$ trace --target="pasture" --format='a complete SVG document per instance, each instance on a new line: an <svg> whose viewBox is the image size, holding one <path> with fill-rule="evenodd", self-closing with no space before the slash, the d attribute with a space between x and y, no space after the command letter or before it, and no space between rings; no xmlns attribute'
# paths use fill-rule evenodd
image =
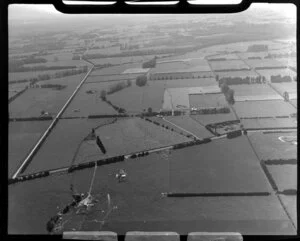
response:
<svg viewBox="0 0 300 241"><path fill-rule="evenodd" d="M172 192L183 193L211 193L244 192L267 192L271 190L271 186L262 170L258 161L246 137L242 136L234 139L225 139L215 140L207 144L187 148L181 151L174 151L169 161L170 169L170 188Z"/></svg>
<svg viewBox="0 0 300 241"><path fill-rule="evenodd" d="M201 124L205 126L206 125L210 124L223 122L227 121L236 120L236 118L233 112L231 111L230 113L218 114L210 114L194 115L190 115L191 118L195 120Z"/></svg>
<svg viewBox="0 0 300 241"><path fill-rule="evenodd" d="M263 119L242 119L241 122L243 125L245 129L257 129L276 128L296 128L297 126L297 122L291 118L265 118Z"/></svg>
<svg viewBox="0 0 300 241"><path fill-rule="evenodd" d="M289 189L297 189L297 165L267 165L267 168L275 182L277 187L279 191L283 191Z"/></svg>
<svg viewBox="0 0 300 241"><path fill-rule="evenodd" d="M39 117L42 111L48 112L52 116L56 115L61 109L72 94L84 76L84 74L80 74L82 75L71 76L64 78L45 81L41 82L44 84L59 84L66 85L66 88L60 90L56 90L49 88L31 88L27 90L9 105L9 114L11 118L16 117L20 118L31 117Z"/></svg>
<svg viewBox="0 0 300 241"><path fill-rule="evenodd" d="M272 87L274 87L282 96L286 91L289 95L289 99L297 99L297 82L293 81L292 82L278 83L271 83Z"/></svg>
<svg viewBox="0 0 300 241"><path fill-rule="evenodd" d="M232 70L239 70L241 69L250 70L250 67L241 60L227 60L225 61L209 61L209 63L213 71L217 71Z"/></svg>
<svg viewBox="0 0 300 241"><path fill-rule="evenodd" d="M201 108L220 107L227 106L228 104L223 93L218 93L216 94L189 94L189 100L190 108L196 107L197 108Z"/></svg>
<svg viewBox="0 0 300 241"><path fill-rule="evenodd" d="M260 160L275 159L290 159L297 158L297 146L290 142L284 142L279 139L279 137L284 136L292 136L297 137L297 133L295 130L294 132L280 133L268 133L264 134L262 133L248 133L248 135L253 146L260 159Z"/></svg>
<svg viewBox="0 0 300 241"><path fill-rule="evenodd" d="M257 59L259 60L253 59L248 59L244 61L250 66L250 67L255 69L258 68L285 68L286 66L286 64L282 63L275 59Z"/></svg>
<svg viewBox="0 0 300 241"><path fill-rule="evenodd" d="M188 131L187 134L189 134L188 132L192 133L193 134L197 137L202 139L206 138L211 137L214 135L210 132L202 125L198 122L191 118L190 116L185 115L183 116L169 116L165 118L165 119L174 124ZM172 128L176 127L174 125L170 124L168 125ZM182 132L182 131L180 128L179 130Z"/></svg>
<svg viewBox="0 0 300 241"><path fill-rule="evenodd" d="M46 130L49 125L50 125L51 121L25 121L23 122L9 122L8 129L8 176L11 177L25 158L29 153L36 143L40 137Z"/></svg>
<svg viewBox="0 0 300 241"><path fill-rule="evenodd" d="M245 117L269 117L284 116L288 116L293 113L295 113L295 108L290 104L282 100L265 100L263 101L246 101L236 102L233 106L237 114L240 118Z"/></svg>
<svg viewBox="0 0 300 241"><path fill-rule="evenodd" d="M199 78L195 79L181 79L163 80L159 80L162 81L165 83L166 88L175 88L194 87L209 86L213 86L217 85L217 80L216 82L215 78ZM155 81L157 81L156 79Z"/></svg>
<svg viewBox="0 0 300 241"><path fill-rule="evenodd" d="M293 223L297 226L297 196L291 196L283 195L279 195L279 197L283 203L289 215L292 219Z"/></svg>

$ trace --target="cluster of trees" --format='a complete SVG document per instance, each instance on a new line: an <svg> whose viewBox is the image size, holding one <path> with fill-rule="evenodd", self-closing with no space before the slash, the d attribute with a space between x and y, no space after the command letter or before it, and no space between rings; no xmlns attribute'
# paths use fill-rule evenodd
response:
<svg viewBox="0 0 300 241"><path fill-rule="evenodd" d="M42 58L37 58L33 55L30 55L30 56L20 59L13 59L9 61L9 72L15 72L30 71L26 69L31 69L28 67L24 67L25 64L35 64L46 63L47 61L46 59Z"/></svg>
<svg viewBox="0 0 300 241"><path fill-rule="evenodd" d="M247 52L259 52L268 51L268 45L259 44L256 44L249 46L247 50Z"/></svg>
<svg viewBox="0 0 300 241"><path fill-rule="evenodd" d="M273 74L270 78L271 82L274 83L289 82L293 81L291 80L293 79L289 76L283 76L279 75L273 76Z"/></svg>
<svg viewBox="0 0 300 241"><path fill-rule="evenodd" d="M72 58L72 60L80 60L80 56L76 54L74 54Z"/></svg>
<svg viewBox="0 0 300 241"><path fill-rule="evenodd" d="M228 121L216 123L206 125L205 127L211 132L217 135L219 135L219 133L217 133L217 129L221 129L226 127L240 124L240 120L231 120L233 121Z"/></svg>
<svg viewBox="0 0 300 241"><path fill-rule="evenodd" d="M209 61L225 61L228 59L224 58L212 58L214 59L209 59Z"/></svg>
<svg viewBox="0 0 300 241"><path fill-rule="evenodd" d="M228 133L227 134L227 138L230 139L235 138L242 135L242 131L240 130L234 130L236 131L232 131Z"/></svg>
<svg viewBox="0 0 300 241"><path fill-rule="evenodd" d="M250 77L249 76L245 77L222 77L220 80L219 77L217 74L216 79L219 83L219 85L226 83L228 85L248 84L250 84L254 83L259 84L266 83L266 78L264 76Z"/></svg>
<svg viewBox="0 0 300 241"><path fill-rule="evenodd" d="M49 88L57 90L61 90L67 87L65 86L67 85L53 84L44 84L40 85L41 87L42 88Z"/></svg>
<svg viewBox="0 0 300 241"><path fill-rule="evenodd" d="M205 138L201 140L196 140L188 142L176 144L173 147L173 149L179 149L191 146L203 144L211 142L211 139L209 138Z"/></svg>
<svg viewBox="0 0 300 241"><path fill-rule="evenodd" d="M136 80L136 85L140 87L145 86L147 82L147 76L145 75L141 75L137 77Z"/></svg>
<svg viewBox="0 0 300 241"><path fill-rule="evenodd" d="M292 51L294 52L286 53L275 53L271 54L273 53L268 53L268 55L264 57L267 58L280 58L291 57L295 57L297 56L296 52Z"/></svg>
<svg viewBox="0 0 300 241"><path fill-rule="evenodd" d="M107 91L103 91L103 89L100 94L100 98L102 98L103 100L103 96L105 100L106 97L106 93L107 94L109 95L122 90L123 89L131 86L131 82L132 81L128 80L125 82L119 83L112 85Z"/></svg>
<svg viewBox="0 0 300 241"><path fill-rule="evenodd" d="M229 87L226 82L223 82L220 86L222 92L225 96L226 99L229 104L232 105L235 103L234 96L234 90L229 88Z"/></svg>
<svg viewBox="0 0 300 241"><path fill-rule="evenodd" d="M191 112L192 116L194 114L209 114L230 113L230 108L226 107L216 107L214 108L204 108L196 110L192 110Z"/></svg>
<svg viewBox="0 0 300 241"><path fill-rule="evenodd" d="M143 63L142 66L142 68L155 68L156 64L156 61L157 57L155 56L154 58L148 61Z"/></svg>

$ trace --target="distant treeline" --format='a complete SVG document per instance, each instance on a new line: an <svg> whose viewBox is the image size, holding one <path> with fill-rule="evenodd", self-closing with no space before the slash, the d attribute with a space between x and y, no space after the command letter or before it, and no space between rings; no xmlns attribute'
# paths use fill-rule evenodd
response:
<svg viewBox="0 0 300 241"><path fill-rule="evenodd" d="M261 84L266 82L266 78L264 76L250 77L249 76L245 77L222 77L220 80L218 75L216 75L216 79L219 83L219 85L226 83L228 85L234 85L245 84L249 84L254 83Z"/></svg>
<svg viewBox="0 0 300 241"><path fill-rule="evenodd" d="M278 75L274 76L272 75L270 79L272 83L276 83L287 82L291 82L292 80L293 79L289 76L284 76ZM294 77L295 82L296 81L296 77Z"/></svg>
<svg viewBox="0 0 300 241"><path fill-rule="evenodd" d="M74 69L58 72L57 72L54 74L41 74L36 77L29 78L17 80L11 81L9 81L9 84L22 83L28 82L35 83L39 81L47 80L57 78L63 78L69 76L75 75L87 72L88 71L88 67L86 66L83 67L78 69Z"/></svg>

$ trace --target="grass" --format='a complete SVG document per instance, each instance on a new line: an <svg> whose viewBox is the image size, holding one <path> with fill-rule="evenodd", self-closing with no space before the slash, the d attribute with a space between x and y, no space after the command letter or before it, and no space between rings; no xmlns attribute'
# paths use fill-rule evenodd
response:
<svg viewBox="0 0 300 241"><path fill-rule="evenodd" d="M213 86L218 84L214 78L197 78L195 79L182 79L164 80L160 80L160 81L165 83L167 89L168 88L177 88L192 87L209 86ZM159 80L154 80L157 81Z"/></svg>
<svg viewBox="0 0 300 241"><path fill-rule="evenodd" d="M9 111L10 117L38 117L41 115L41 111L45 111L52 115L56 115L61 109L64 105L84 76L84 74L72 76L55 80L56 79L42 82L44 84L58 84L67 85L66 89L60 90L55 90L47 88L31 88L26 91L9 105Z"/></svg>
<svg viewBox="0 0 300 241"><path fill-rule="evenodd" d="M291 105L289 103L285 102L282 100L265 100L263 101L250 101L236 102L233 106L233 107L236 111L238 116L241 118L242 117L269 117L282 116L286 116L291 114L295 112L295 108Z"/></svg>
<svg viewBox="0 0 300 241"><path fill-rule="evenodd" d="M260 160L275 159L293 159L297 158L297 146L287 142L283 142L278 139L281 136L297 136L297 132L291 132L289 133L274 133L270 134L256 133L248 133L248 135L253 146L254 146L255 150L258 155Z"/></svg>
<svg viewBox="0 0 300 241"><path fill-rule="evenodd" d="M296 227L297 227L297 197L295 196L293 196L279 195L279 197L281 200L284 206Z"/></svg>
<svg viewBox="0 0 300 241"><path fill-rule="evenodd" d="M222 70L226 70L237 69L235 70L242 69L249 69L249 68L243 61L239 60L228 60L224 61L210 61L210 63L212 70L216 71L216 70L220 71Z"/></svg>
<svg viewBox="0 0 300 241"><path fill-rule="evenodd" d="M259 128L263 129L268 128L293 128L297 127L297 124L293 119L289 118L268 118L266 119L242 119L241 121L244 127L244 128L248 129L249 128Z"/></svg>
<svg viewBox="0 0 300 241"><path fill-rule="evenodd" d="M164 98L162 108L166 110L170 110L175 109L173 110L180 109L188 109L190 108L189 101L189 93L188 88L169 88L165 90L164 94Z"/></svg>
<svg viewBox="0 0 300 241"><path fill-rule="evenodd" d="M279 191L281 191L289 189L297 189L297 166L295 165L267 165L267 168L269 171L274 180Z"/></svg>
<svg viewBox="0 0 300 241"><path fill-rule="evenodd" d="M248 59L244 61L253 68L257 68L258 67L262 68L271 67L280 67L284 68L285 65L282 63L274 59L257 59L259 60L253 59Z"/></svg>
<svg viewBox="0 0 300 241"><path fill-rule="evenodd" d="M242 136L231 140L225 139L216 140L210 143L185 149L178 152L174 152L170 159L171 187L172 192L212 193L241 192L269 192L271 188L250 145L246 137Z"/></svg>
<svg viewBox="0 0 300 241"><path fill-rule="evenodd" d="M83 84L81 88L72 101L68 107L62 117L73 117L77 116L81 117L83 116L87 117L89 115L97 115L118 114L110 105L103 101L100 97L102 90L107 90L111 88L109 87L119 82L102 82L98 83L89 83ZM93 91L93 93L87 93L87 91ZM120 81L120 83L124 81Z"/></svg>
<svg viewBox="0 0 300 241"><path fill-rule="evenodd" d="M191 118L204 125L206 125L210 124L223 122L232 120L236 120L236 118L232 111L230 113L222 114L211 114L195 115L191 115Z"/></svg>
<svg viewBox="0 0 300 241"><path fill-rule="evenodd" d="M106 123L110 120L104 119L77 119L73 120L60 120L48 137L42 146L33 159L31 163L25 171L25 174L33 173L35 172L63 167L68 167L71 163L74 155L78 146L85 137L90 133L92 129L104 123Z"/></svg>
<svg viewBox="0 0 300 241"><path fill-rule="evenodd" d="M12 176L24 159L31 149L35 145L39 138L44 132L50 124L50 121L27 121L23 122L9 122L8 146L8 177Z"/></svg>
<svg viewBox="0 0 300 241"><path fill-rule="evenodd" d="M227 106L228 104L223 93L219 93L221 94L195 94L189 95L189 103L191 108L194 107L201 108L220 107Z"/></svg>

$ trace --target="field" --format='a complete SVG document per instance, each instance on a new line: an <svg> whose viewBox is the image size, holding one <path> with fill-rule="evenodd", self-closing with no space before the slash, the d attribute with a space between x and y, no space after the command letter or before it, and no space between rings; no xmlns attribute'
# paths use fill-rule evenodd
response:
<svg viewBox="0 0 300 241"><path fill-rule="evenodd" d="M270 184L265 176L253 151L246 137L242 136L231 140L225 139L216 140L210 143L188 148L181 151L174 151L170 158L170 175L171 191L181 193L216 193L239 192L267 192L271 190Z"/></svg>
<svg viewBox="0 0 300 241"><path fill-rule="evenodd" d="M250 69L250 67L246 65L243 61L239 60L228 60L226 61L209 61L210 65L212 69L212 70L216 71L229 70Z"/></svg>
<svg viewBox="0 0 300 241"><path fill-rule="evenodd" d="M74 66L78 67L89 66L90 64L82 60L74 60L70 59L68 60L62 60L54 61L43 63L29 64L25 64L24 67L28 67L45 66L49 67L56 66ZM56 71L60 71L62 70L58 70Z"/></svg>
<svg viewBox="0 0 300 241"><path fill-rule="evenodd" d="M259 60L252 59L248 59L244 61L251 67L254 68L263 68L274 67L279 68L277 67L285 68L286 66L286 64L284 64L274 59L257 59Z"/></svg>
<svg viewBox="0 0 300 241"><path fill-rule="evenodd" d="M41 82L44 84L59 84L66 85L66 88L60 90L56 90L48 88L31 88L27 90L9 105L9 113L10 117L38 117L41 115L41 111L45 111L52 115L56 115L60 110L74 91L76 87L84 77L84 73L80 75L72 76L55 80L50 80Z"/></svg>
<svg viewBox="0 0 300 241"><path fill-rule="evenodd" d="M108 63L113 65L129 63L134 62L142 64L145 61L147 61L153 58L155 56L153 55L147 55L143 56L137 56L119 57L111 57L95 59L91 59L90 61L91 61L96 65L103 65Z"/></svg>
<svg viewBox="0 0 300 241"><path fill-rule="evenodd" d="M241 118L242 117L270 117L283 116L287 116L291 114L296 112L295 108L290 104L281 100L266 100L264 101L250 101L236 102L233 106L233 107L236 111L237 115Z"/></svg>
<svg viewBox="0 0 300 241"><path fill-rule="evenodd" d="M12 81L21 80L25 79L36 78L40 75L47 74L52 75L58 72L62 72L66 70L48 70L46 71L39 71L21 72L9 72L8 75L9 82Z"/></svg>
<svg viewBox="0 0 300 241"><path fill-rule="evenodd" d="M297 145L295 145L289 142L282 142L279 138L279 137L284 136L292 136L297 137L297 133L295 130L294 132L280 133L270 133L266 134L260 133L248 133L251 142L254 147L256 152L261 160L274 159L286 159L297 158Z"/></svg>
<svg viewBox="0 0 300 241"><path fill-rule="evenodd" d="M283 195L279 195L279 197L282 201L284 206L285 206L288 213L292 219L292 220L296 227L297 227L297 215L298 211L297 206L297 196L291 196Z"/></svg>
<svg viewBox="0 0 300 241"><path fill-rule="evenodd" d="M83 119L65 120L61 119L52 131L48 137L45 142L37 153L28 167L24 173L28 174L40 171L63 167L69 167L75 154L77 149L84 138L91 132L92 128L111 122L113 120L105 119Z"/></svg>
<svg viewBox="0 0 300 241"><path fill-rule="evenodd" d="M230 87L230 88L234 90L235 101L255 100L264 100L268 99L273 100L283 99L283 97L281 96L269 86L264 84L252 84L250 85L234 85Z"/></svg>
<svg viewBox="0 0 300 241"><path fill-rule="evenodd" d="M243 125L245 129L250 129L252 128L257 129L276 128L297 128L297 122L291 118L267 118L263 119L242 119L241 122Z"/></svg>
<svg viewBox="0 0 300 241"><path fill-rule="evenodd" d="M208 86L212 86L217 85L215 78L201 78L197 79L180 79L164 80L159 80L162 81L165 83L166 88L178 88L191 87ZM157 81L156 79L155 81Z"/></svg>
<svg viewBox="0 0 300 241"><path fill-rule="evenodd" d="M146 86L140 87L134 83L129 87L117 92L112 94L107 97L113 104L123 108L129 113L141 112L146 109L146 112L150 106L153 111L159 111L162 107L164 92L164 83L159 81L160 82L148 81Z"/></svg>
<svg viewBox="0 0 300 241"><path fill-rule="evenodd" d="M268 169L277 186L279 191L283 191L288 189L292 189L296 190L297 188L297 165L267 165L267 169Z"/></svg>
<svg viewBox="0 0 300 241"><path fill-rule="evenodd" d="M112 47L108 47L99 49L90 49L84 54L96 54L111 55L121 53L120 48L120 46L116 46Z"/></svg>
<svg viewBox="0 0 300 241"><path fill-rule="evenodd" d="M223 59L223 58L227 60L236 60L240 58L236 55L238 54L221 54L217 55L211 56L206 59L210 60L214 60L219 61L221 61L216 59Z"/></svg>
<svg viewBox="0 0 300 241"><path fill-rule="evenodd" d="M262 69L256 71L260 74L260 75L265 77L267 81L271 82L271 76L281 75L282 77L285 76L289 76L293 79L297 74L297 73L290 69L286 68L281 68L283 69Z"/></svg>
<svg viewBox="0 0 300 241"><path fill-rule="evenodd" d="M218 94L190 94L189 97L189 103L191 108L194 107L201 108L220 107L226 106L228 105L224 95L225 94L222 93Z"/></svg>
<svg viewBox="0 0 300 241"><path fill-rule="evenodd" d="M185 116L170 116L165 118L165 119L178 126L190 132L199 138L203 138L212 137L213 135L213 134L209 132L206 128L196 121L189 116ZM170 124L170 127L174 128L174 125Z"/></svg>
<svg viewBox="0 0 300 241"><path fill-rule="evenodd" d="M293 81L292 82L284 83L273 83L271 84L282 96L284 92L288 92L289 96L289 99L297 99L297 82Z"/></svg>
<svg viewBox="0 0 300 241"><path fill-rule="evenodd" d="M36 143L41 135L44 133L51 122L49 121L26 121L24 122L9 122L8 149L8 176L10 177L16 170L22 162L31 149Z"/></svg>
<svg viewBox="0 0 300 241"><path fill-rule="evenodd" d="M138 68L142 65L140 64L137 63L133 64L125 64L113 66L103 68L95 70L93 70L90 76L94 76L109 75L119 75L123 73L126 69L133 68ZM92 60L90 61L94 63L94 61Z"/></svg>
<svg viewBox="0 0 300 241"><path fill-rule="evenodd" d="M232 78L237 77L244 78L249 77L251 77L249 78L254 77L254 78L260 76L257 73L252 70L244 70L240 71L219 71L215 74L219 76L219 79L223 78L232 77Z"/></svg>
<svg viewBox="0 0 300 241"><path fill-rule="evenodd" d="M187 88L169 88L164 91L164 97L163 104L162 108L166 110L170 110L175 109L173 110L180 109L189 109L189 89Z"/></svg>
<svg viewBox="0 0 300 241"><path fill-rule="evenodd" d="M292 99L294 100L290 100L290 101L297 109L297 99Z"/></svg>
<svg viewBox="0 0 300 241"><path fill-rule="evenodd" d="M297 69L297 61L295 57L291 57L293 58L281 58L275 59L288 67L291 67Z"/></svg>
<svg viewBox="0 0 300 241"><path fill-rule="evenodd" d="M201 124L205 126L206 125L210 124L223 122L227 121L236 120L236 118L233 112L231 111L230 113L222 114L211 114L195 115L191 115L191 118L195 120Z"/></svg>
<svg viewBox="0 0 300 241"><path fill-rule="evenodd" d="M268 52L244 52L236 54L241 58L247 60L248 58L255 57L261 57L259 58L264 59L268 54Z"/></svg>
<svg viewBox="0 0 300 241"><path fill-rule="evenodd" d="M80 215L71 214L63 219L66 223L66 231L80 225L81 221L83 230L99 231L100 223L94 220L103 220L106 214L107 206L106 195L110 193L112 205L116 205L117 209L110 214L101 230L108 230L123 234L133 227L138 227L142 230L149 231L156 231L175 230L181 234L196 230L216 232L226 232L238 231L244 234L260 234L281 233L290 234L294 231L276 196L258 197L202 197L175 199L161 197L161 193L169 190L168 179L168 160L161 154L154 154L149 156L110 165L99 167L97 171L92 194L100 200L85 219ZM68 175L57 175L24 183L17 184L9 187L8 233L35 234L46 234L46 224L50 217L54 215L72 201L69 188L71 183L80 192L87 192L93 173L93 169L87 169ZM128 174L128 180L120 184L116 182L114 175L119 168L124 168ZM105 212L92 212L95 210L104 210Z"/></svg>
<svg viewBox="0 0 300 241"><path fill-rule="evenodd" d="M157 63L154 69L153 67L150 71L150 74L161 73L168 73L177 72L184 69L187 69L189 66L187 62L181 61L183 62L162 63L158 64Z"/></svg>
<svg viewBox="0 0 300 241"><path fill-rule="evenodd" d="M117 82L111 82L87 83L83 84L81 88L75 96L71 103L67 108L62 117L86 117L89 115L95 115L114 114L118 114L110 105L103 101L100 97L102 90L107 90L113 85L117 83L122 83L125 81L119 81ZM91 91L93 93L87 93L87 91Z"/></svg>

